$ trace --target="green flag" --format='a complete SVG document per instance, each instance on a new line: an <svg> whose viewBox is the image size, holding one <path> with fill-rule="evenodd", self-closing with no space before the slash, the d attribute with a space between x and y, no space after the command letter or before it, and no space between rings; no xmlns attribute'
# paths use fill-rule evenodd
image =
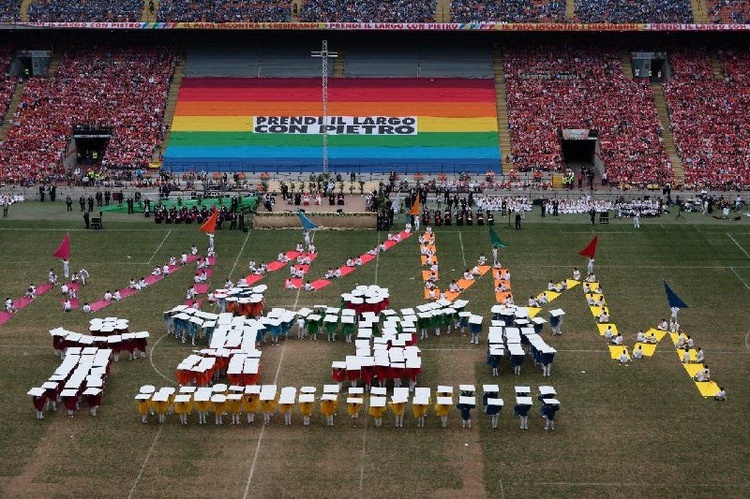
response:
<svg viewBox="0 0 750 499"><path fill-rule="evenodd" d="M489 234L490 238L491 246L500 248L504 248L508 246L499 238L499 237L496 233L493 228L490 224L489 229Z"/></svg>

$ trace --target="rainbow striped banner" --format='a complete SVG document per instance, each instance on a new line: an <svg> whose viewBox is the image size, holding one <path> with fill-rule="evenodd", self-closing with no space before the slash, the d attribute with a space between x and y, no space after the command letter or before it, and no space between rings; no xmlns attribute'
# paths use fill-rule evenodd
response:
<svg viewBox="0 0 750 499"><path fill-rule="evenodd" d="M338 79L329 79L328 128L329 168L339 171L366 170L380 172L402 168L427 173L453 170L481 172L500 167L495 89L492 79ZM319 169L322 164L322 112L320 79L185 78L180 89L169 144L164 156L164 167L178 171L191 170L250 170Z"/></svg>

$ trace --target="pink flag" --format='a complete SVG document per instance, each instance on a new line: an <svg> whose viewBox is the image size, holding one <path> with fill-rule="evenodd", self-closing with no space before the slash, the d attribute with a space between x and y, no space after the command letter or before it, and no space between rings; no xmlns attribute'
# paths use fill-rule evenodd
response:
<svg viewBox="0 0 750 499"><path fill-rule="evenodd" d="M70 240L69 233L66 233L58 249L54 252L52 256L64 260L68 260L70 256Z"/></svg>

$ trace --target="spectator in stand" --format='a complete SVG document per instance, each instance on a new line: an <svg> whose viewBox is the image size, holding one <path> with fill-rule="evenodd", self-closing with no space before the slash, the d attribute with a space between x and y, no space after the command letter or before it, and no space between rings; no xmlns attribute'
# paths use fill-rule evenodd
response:
<svg viewBox="0 0 750 499"><path fill-rule="evenodd" d="M566 5L564 0L544 0L540 1L528 0L452 0L450 5L452 22L481 22L492 21L514 23L560 23L566 21L565 14Z"/></svg>
<svg viewBox="0 0 750 499"><path fill-rule="evenodd" d="M291 20L291 2L287 0L221 0L217 1L203 0L197 0L186 2L179 0L164 0L160 2L156 20L163 22L287 22Z"/></svg>
<svg viewBox="0 0 750 499"><path fill-rule="evenodd" d="M706 6L710 22L718 24L750 24L750 3L746 0L706 0Z"/></svg>
<svg viewBox="0 0 750 499"><path fill-rule="evenodd" d="M21 20L20 15L21 0L0 0L0 22L17 22Z"/></svg>
<svg viewBox="0 0 750 499"><path fill-rule="evenodd" d="M750 107L750 54L747 50L719 51L718 57L723 79L717 79L712 68L708 52L697 49L687 49L670 53L670 63L674 76L664 84L665 97L670 113L672 131L676 148L686 172L686 182L688 186L722 189L744 188L750 184L750 118L747 111Z"/></svg>
<svg viewBox="0 0 750 499"><path fill-rule="evenodd" d="M693 18L690 0L653 0L643 1L621 0L575 0L575 12L578 19L584 23L693 23Z"/></svg>
<svg viewBox="0 0 750 499"><path fill-rule="evenodd" d="M84 22L88 21L103 22L136 22L141 20L143 0L89 0L81 2L72 2L64 0L34 0L29 6L28 12L30 21L47 22Z"/></svg>
<svg viewBox="0 0 750 499"><path fill-rule="evenodd" d="M2 124L3 118L10 102L16 82L16 78L7 76L13 57L13 50L9 48L2 48L0 51L0 127Z"/></svg>
<svg viewBox="0 0 750 499"><path fill-rule="evenodd" d="M601 152L600 157L605 166L609 183L624 183L640 185L664 183L671 180L673 172L661 136L661 127L655 107L649 82L645 79L630 80L625 77L618 53L611 49L566 46L560 47L536 47L512 48L505 53L505 71L510 133L512 146L511 160L517 170L563 171L563 161L560 134L562 129L584 129L597 131Z"/></svg>
<svg viewBox="0 0 750 499"><path fill-rule="evenodd" d="M436 0L392 0L370 1L338 0L310 0L301 7L298 20L305 22L409 22L431 23L435 21Z"/></svg>
<svg viewBox="0 0 750 499"><path fill-rule="evenodd" d="M146 48L87 48L65 54L54 79L32 78L26 83L22 97L7 138L0 146L0 180L15 182L42 179L63 172L62 160L74 126L105 127L111 130L111 137L100 165L103 169L139 169L147 167L154 150L162 143L165 127L163 118L170 81L176 61L174 51L168 47L157 46Z"/></svg>

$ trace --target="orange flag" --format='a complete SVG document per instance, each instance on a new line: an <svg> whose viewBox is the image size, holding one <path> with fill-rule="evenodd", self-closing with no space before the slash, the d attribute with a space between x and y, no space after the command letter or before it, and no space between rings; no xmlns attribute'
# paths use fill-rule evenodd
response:
<svg viewBox="0 0 750 499"><path fill-rule="evenodd" d="M200 230L208 234L215 234L216 225L218 217L218 210L214 209L212 213L208 219L201 225Z"/></svg>
<svg viewBox="0 0 750 499"><path fill-rule="evenodd" d="M419 216L421 212L420 201L419 195L417 195L415 200L410 210L409 210L408 214L411 215Z"/></svg>

